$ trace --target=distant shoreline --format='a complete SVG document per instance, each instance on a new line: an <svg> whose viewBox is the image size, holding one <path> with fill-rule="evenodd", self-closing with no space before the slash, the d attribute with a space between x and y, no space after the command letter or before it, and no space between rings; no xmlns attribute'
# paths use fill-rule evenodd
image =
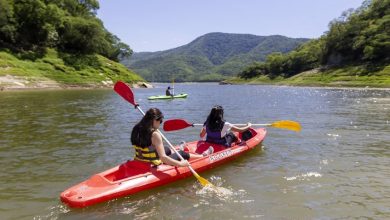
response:
<svg viewBox="0 0 390 220"><path fill-rule="evenodd" d="M114 84L112 81L105 81L98 84L97 83L81 84L65 84L56 82L56 81L45 78L44 79L40 78L30 78L18 76L8 75L0 76L0 91L18 91L23 90L27 91L36 90L62 90L85 89L109 89L113 88ZM138 82L129 85L133 88L154 88L150 83L142 82Z"/></svg>
<svg viewBox="0 0 390 220"><path fill-rule="evenodd" d="M23 85L17 80L13 81L8 79L6 85L4 82L4 76L0 76L0 92L15 91L26 91L61 90L82 90L105 89L112 89L114 85L112 84L102 85L104 84L87 84L83 85L71 84L62 84L54 82L40 81L36 81L27 85ZM261 85L266 86L289 87L309 88L326 89L332 89L355 90L390 90L390 87L380 87L366 86L362 87L352 86L351 87L345 86L333 86L305 85L288 85L269 83L245 83L242 82L238 83L230 83L220 84L221 86L238 85L256 86ZM154 88L153 84L170 83L166 82L150 82L146 83L144 82L140 82L129 85L133 88ZM218 82L179 82L190 84L213 83L217 84Z"/></svg>
<svg viewBox="0 0 390 220"><path fill-rule="evenodd" d="M386 65L374 72L367 73L368 70L362 65L357 65L353 66L349 66L329 68L322 69L318 68L302 72L288 78L280 76L271 79L268 75L259 75L252 78L245 79L237 77L232 78L224 81L224 83L237 84L252 84L259 85L263 84L270 85L288 86L319 87L344 88L390 88L390 65Z"/></svg>
<svg viewBox="0 0 390 220"><path fill-rule="evenodd" d="M241 83L243 82L238 83L234 83L228 82L230 83L225 83L220 85L240 85L257 86L261 85L266 86L288 87L293 87L308 88L312 88L331 89L350 89L363 90L367 89L380 90L390 90L390 87L362 86L353 86L339 85L341 86L333 85L335 86L327 85L322 85L312 84L314 85L306 84L297 85L293 84L288 84L268 83Z"/></svg>

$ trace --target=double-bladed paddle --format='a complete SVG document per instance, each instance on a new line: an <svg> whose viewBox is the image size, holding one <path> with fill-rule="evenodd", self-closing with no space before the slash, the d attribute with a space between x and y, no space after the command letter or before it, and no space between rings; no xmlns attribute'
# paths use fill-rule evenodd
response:
<svg viewBox="0 0 390 220"><path fill-rule="evenodd" d="M139 106L134 99L134 95L132 91L129 86L128 86L124 83L120 81L119 81L114 85L114 89L116 93L117 93L130 103L135 106L142 115L146 115L145 114ZM188 167L193 174L198 180L201 184L203 186L213 186L209 181L204 178L203 178L190 166ZM160 130L157 130L162 137L174 152L179 156L181 160L185 160L184 159L177 151L164 135L162 134Z"/></svg>
<svg viewBox="0 0 390 220"><path fill-rule="evenodd" d="M174 131L183 129L189 127L199 126L203 126L203 124L198 124L190 123L182 119L171 119L165 121L163 126L163 130L166 131ZM283 129L286 129L298 132L301 130L301 126L298 122L287 120L283 120L279 121L276 121L270 124L252 124L252 126L258 126L271 127ZM232 125L240 126L244 126L247 124L234 124Z"/></svg>

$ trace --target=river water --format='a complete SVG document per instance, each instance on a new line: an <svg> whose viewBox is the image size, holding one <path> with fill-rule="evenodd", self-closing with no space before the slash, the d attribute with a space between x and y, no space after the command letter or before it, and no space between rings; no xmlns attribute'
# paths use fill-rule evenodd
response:
<svg viewBox="0 0 390 220"><path fill-rule="evenodd" d="M194 177L145 192L82 209L70 209L59 201L59 194L67 188L84 180L94 174L112 167L131 158L134 153L130 146L129 136L132 126L142 117L138 111L111 90L16 91L0 92L0 159L1 163L0 182L0 219L352 219L356 218L390 219L390 90L317 88L205 84L175 84L175 91L188 93L188 98L164 101L148 101L146 97L164 93L168 84L158 84L152 89L133 89L136 99L144 111L151 107L158 107L165 113L165 119L182 118L194 123L203 123L212 105L219 104L225 108L225 120L234 123L269 123L279 120L292 120L300 122L303 130L299 133L269 127L263 150L259 149L228 164L200 175L217 185L229 189L232 193L228 195L218 195L203 190ZM189 128L165 134L172 143L196 140L200 128Z"/></svg>

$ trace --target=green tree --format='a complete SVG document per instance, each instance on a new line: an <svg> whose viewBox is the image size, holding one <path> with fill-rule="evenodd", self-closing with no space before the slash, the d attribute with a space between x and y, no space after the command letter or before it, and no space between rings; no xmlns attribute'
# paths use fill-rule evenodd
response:
<svg viewBox="0 0 390 220"><path fill-rule="evenodd" d="M266 63L268 63L269 73L270 78L273 78L281 74L284 70L283 65L285 62L285 58L282 53L274 53L267 56Z"/></svg>
<svg viewBox="0 0 390 220"><path fill-rule="evenodd" d="M357 63L370 65L374 63L390 63L390 0L367 0L356 10L347 10L338 18L329 23L329 31L324 35L321 38L307 42L288 54L272 54L268 56L264 64L257 64L248 68L240 74L241 78L250 77L266 72L271 77L281 76L289 77L303 71L315 68L321 65L345 65ZM261 67L266 69L266 71L257 71Z"/></svg>
<svg viewBox="0 0 390 220"><path fill-rule="evenodd" d="M6 45L9 45L15 43L16 37L16 23L14 17L14 13L13 6L11 0L0 0L0 47L6 47Z"/></svg>
<svg viewBox="0 0 390 220"><path fill-rule="evenodd" d="M0 0L0 47L14 50L21 53L27 53L37 51L44 51L46 47L56 48L62 51L77 54L90 54L97 53L116 61L122 57L130 56L133 53L129 46L120 41L121 40L105 29L103 24L96 16L96 12L99 8L98 0Z"/></svg>

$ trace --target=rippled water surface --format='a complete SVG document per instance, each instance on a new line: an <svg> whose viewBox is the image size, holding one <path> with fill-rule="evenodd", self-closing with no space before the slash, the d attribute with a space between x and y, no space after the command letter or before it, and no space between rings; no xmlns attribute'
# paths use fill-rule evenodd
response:
<svg viewBox="0 0 390 220"><path fill-rule="evenodd" d="M390 219L390 90L306 88L263 86L247 86L207 84L175 84L175 91L188 93L188 99L161 101L148 101L146 97L165 93L166 84L158 84L152 89L133 89L136 99L145 111L151 107L159 107L164 113L166 118L182 118L195 123L203 123L211 107L216 103L225 107L225 119L233 123L267 123L284 119L299 121L304 129L299 133L269 127L263 150L259 149L228 164L201 174L216 185L226 188L229 192L221 195L201 188L196 179L191 178L145 192L82 209L70 209L59 202L59 194L67 188L84 180L93 174L100 172L132 158L133 152L130 147L129 134L134 123L141 118L140 113L111 90L20 91L0 93L0 158L2 170L0 174L0 207L1 219L350 219L357 218ZM200 128L188 128L181 131L165 134L174 143L196 140Z"/></svg>

